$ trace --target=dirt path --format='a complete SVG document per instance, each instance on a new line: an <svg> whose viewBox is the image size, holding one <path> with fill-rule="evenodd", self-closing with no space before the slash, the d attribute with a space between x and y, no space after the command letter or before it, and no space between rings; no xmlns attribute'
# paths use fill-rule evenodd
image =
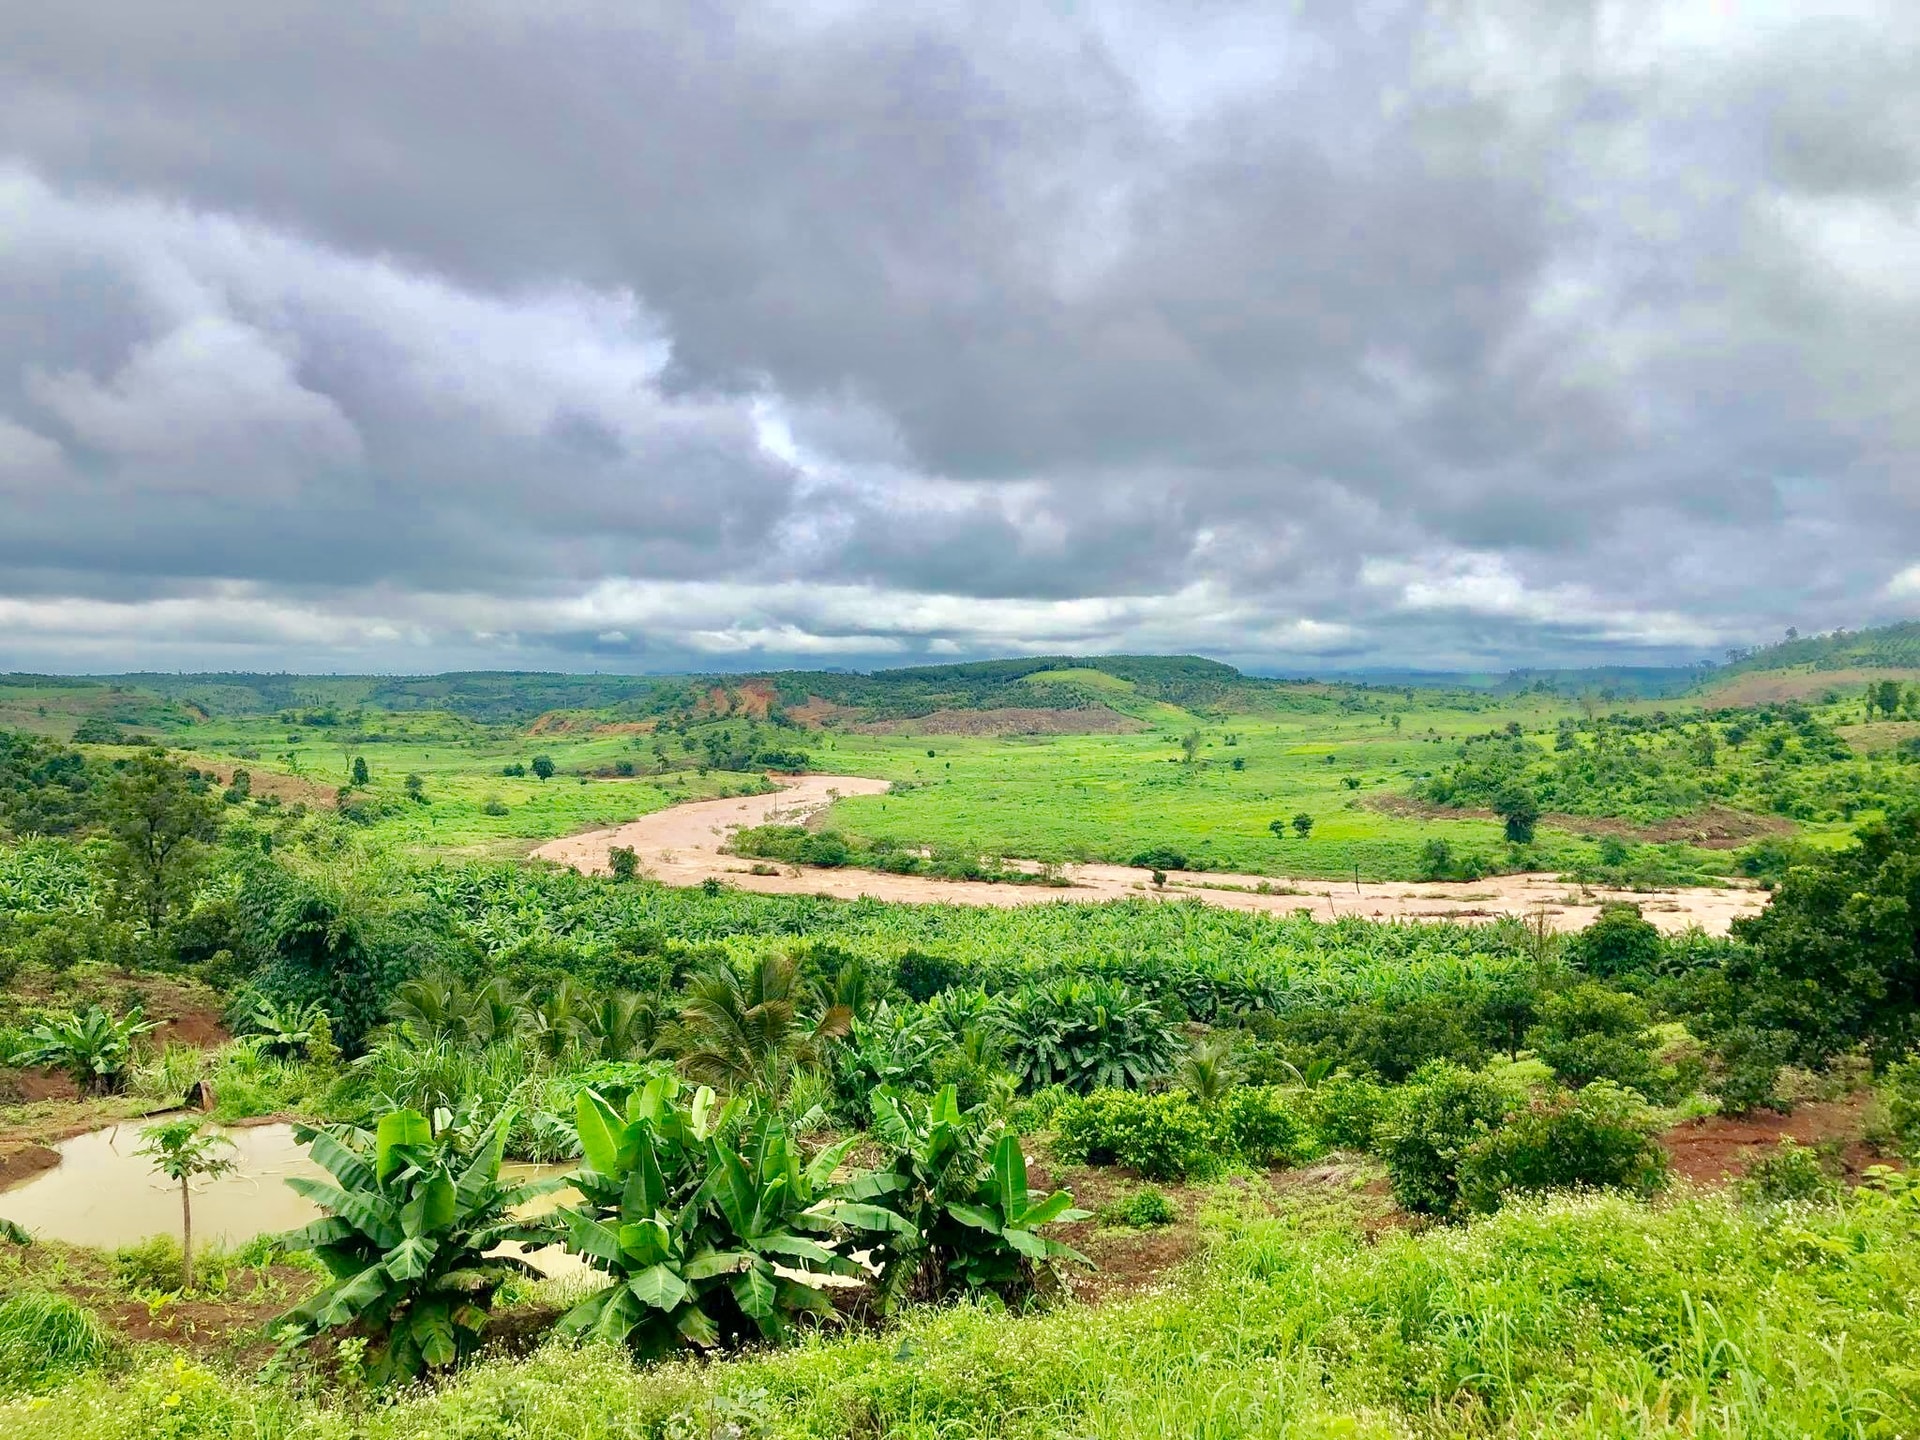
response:
<svg viewBox="0 0 1920 1440"><path fill-rule="evenodd" d="M1379 918L1479 920L1544 913L1555 930L1583 929L1607 900L1637 901L1648 919L1665 931L1676 932L1695 924L1712 934L1725 934L1733 918L1762 909L1766 894L1754 888L1708 888L1635 892L1579 888L1553 874L1516 874L1468 883L1363 882L1295 879L1216 873L1174 875L1163 890L1155 890L1139 868L1098 864L1064 866L1068 887L957 882L852 869L783 868L773 875L749 874L751 862L720 850L731 828L801 822L844 795L883 793L889 782L869 778L810 775L796 779L778 794L686 803L648 815L625 826L567 837L536 848L532 856L592 873L606 873L610 848L631 845L643 870L668 885L687 886L715 877L744 890L765 893L987 905L1022 905L1061 900L1100 901L1131 897L1193 898L1232 909L1280 913L1305 909L1321 920L1351 915Z"/></svg>

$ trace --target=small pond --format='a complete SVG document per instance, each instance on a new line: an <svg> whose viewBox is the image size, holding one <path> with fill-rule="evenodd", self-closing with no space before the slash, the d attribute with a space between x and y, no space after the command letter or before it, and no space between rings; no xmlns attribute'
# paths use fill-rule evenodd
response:
<svg viewBox="0 0 1920 1440"><path fill-rule="evenodd" d="M161 1117L122 1123L59 1143L60 1164L0 1194L0 1214L45 1239L107 1249L180 1233L180 1200L177 1186L154 1173L148 1160L135 1153L144 1142L144 1132ZM290 1124L214 1129L232 1143L233 1172L194 1184L192 1207L196 1245L240 1246L260 1235L298 1228L319 1217L319 1210L282 1183L289 1175L329 1178L295 1139ZM510 1164L503 1169L516 1181L564 1173L570 1166ZM554 1249L531 1257L548 1274L578 1267L580 1263ZM542 1197L527 1208L532 1212L549 1209L567 1197L565 1191L558 1197Z"/></svg>

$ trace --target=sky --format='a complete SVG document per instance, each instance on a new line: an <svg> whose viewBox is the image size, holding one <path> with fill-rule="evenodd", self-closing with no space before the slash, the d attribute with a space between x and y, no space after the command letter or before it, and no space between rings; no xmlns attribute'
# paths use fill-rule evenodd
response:
<svg viewBox="0 0 1920 1440"><path fill-rule="evenodd" d="M1022 653L1195 652L1268 671L1686 662L1781 635L1920 617L1920 5L1911 0L1193 0L1072 4L471 0L459 6L306 0L65 0L0 7L0 669L667 670L887 664Z"/></svg>

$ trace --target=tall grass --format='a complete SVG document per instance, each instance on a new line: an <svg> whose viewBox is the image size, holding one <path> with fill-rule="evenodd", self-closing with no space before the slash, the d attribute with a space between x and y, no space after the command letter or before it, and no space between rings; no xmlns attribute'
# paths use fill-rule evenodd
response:
<svg viewBox="0 0 1920 1440"><path fill-rule="evenodd" d="M99 1365L110 1344L106 1332L92 1314L68 1298L42 1290L25 1290L0 1300L0 1393L47 1390ZM0 1433L24 1434L29 1432L0 1429Z"/></svg>
<svg viewBox="0 0 1920 1440"><path fill-rule="evenodd" d="M440 1390L351 1418L272 1387L158 1366L121 1390L83 1381L34 1414L31 1434L53 1440L130 1440L156 1429L166 1395L184 1396L167 1415L169 1436L335 1437L639 1437L726 1434L778 1437L897 1436L917 1440L1057 1440L1073 1436L1769 1436L1912 1435L1920 1417L1920 1226L1911 1207L1857 1203L1745 1211L1732 1198L1684 1195L1658 1209L1620 1198L1557 1199L1519 1205L1469 1226L1369 1240L1345 1224L1222 1213L1208 1217L1214 1240L1208 1255L1176 1283L1122 1303L1017 1317L983 1306L918 1312L885 1332L814 1338L790 1350L720 1363L681 1362L637 1370L615 1351L550 1347L528 1360L483 1363ZM0 1409L2 1434L26 1414Z"/></svg>

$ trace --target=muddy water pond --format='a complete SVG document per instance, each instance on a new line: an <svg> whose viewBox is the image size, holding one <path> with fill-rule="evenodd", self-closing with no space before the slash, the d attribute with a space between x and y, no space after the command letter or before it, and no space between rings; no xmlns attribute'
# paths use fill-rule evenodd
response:
<svg viewBox="0 0 1920 1440"><path fill-rule="evenodd" d="M180 1233L179 1188L153 1172L149 1160L136 1154L155 1119L126 1122L61 1142L59 1165L0 1193L0 1214L45 1239L107 1249ZM311 1158L286 1123L216 1130L232 1143L233 1172L194 1184L192 1203L196 1244L239 1246L259 1236L298 1228L319 1217L319 1210L282 1183L290 1175L331 1179ZM570 1167L511 1164L504 1168L515 1182L563 1173ZM555 1249L529 1258L552 1274L579 1264ZM552 1208L557 1198L546 1196L528 1207L531 1212Z"/></svg>

